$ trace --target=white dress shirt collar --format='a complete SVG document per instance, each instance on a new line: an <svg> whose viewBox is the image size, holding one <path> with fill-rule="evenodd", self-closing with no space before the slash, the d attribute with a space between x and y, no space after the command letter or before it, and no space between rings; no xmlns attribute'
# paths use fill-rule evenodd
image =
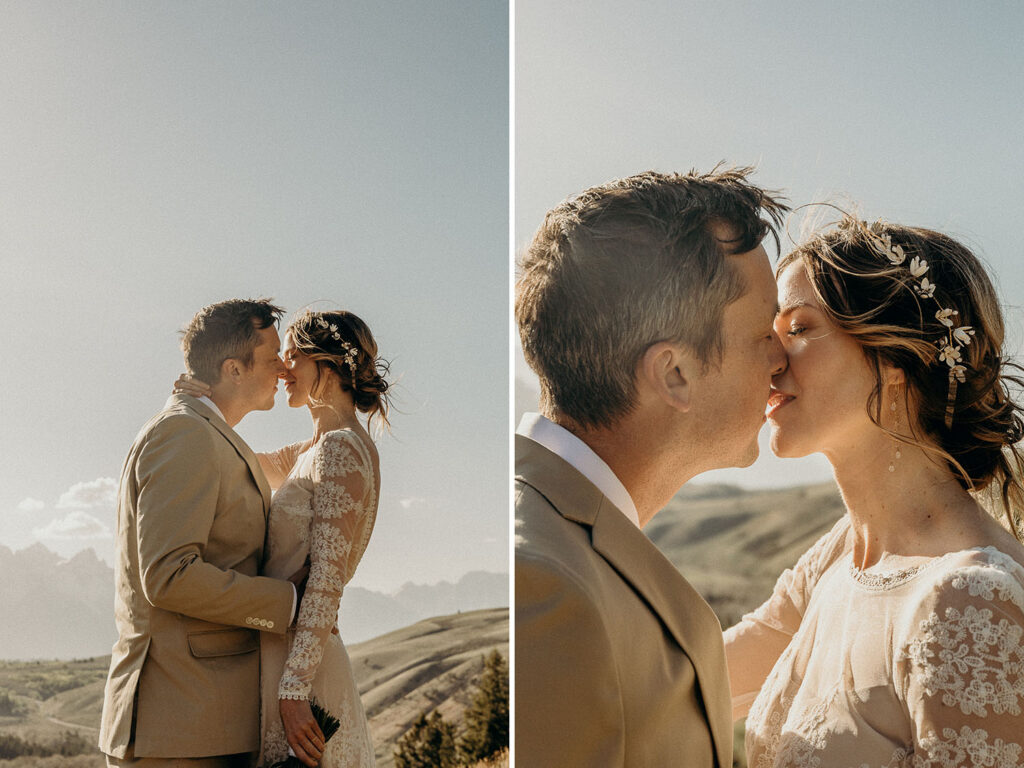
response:
<svg viewBox="0 0 1024 768"><path fill-rule="evenodd" d="M567 430L537 413L526 413L522 418L516 432L536 442L557 455L576 469L589 481L631 521L639 528L639 517L635 504L627 490L608 465L583 441Z"/></svg>
<svg viewBox="0 0 1024 768"><path fill-rule="evenodd" d="M208 397L204 395L197 398L198 400L214 412L222 420L226 422L226 420L217 405Z"/></svg>

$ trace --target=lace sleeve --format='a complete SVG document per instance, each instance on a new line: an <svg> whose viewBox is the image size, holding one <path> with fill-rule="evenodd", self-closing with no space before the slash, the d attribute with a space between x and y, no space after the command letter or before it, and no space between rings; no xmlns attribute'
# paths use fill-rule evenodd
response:
<svg viewBox="0 0 1024 768"><path fill-rule="evenodd" d="M291 471L298 456L310 447L311 441L303 441L288 445L276 451L256 454L262 468L272 489L276 490L281 486Z"/></svg>
<svg viewBox="0 0 1024 768"><path fill-rule="evenodd" d="M909 636L897 658L897 680L902 681L913 732L915 763L923 768L958 768L970 766L1017 768L1024 760L1024 568L1007 556L991 548L983 551L988 562L959 568L946 574L919 606L911 622Z"/></svg>
<svg viewBox="0 0 1024 768"><path fill-rule="evenodd" d="M297 618L295 633L279 687L279 698L304 699L309 698L313 680L337 617L343 587L351 578L368 539L375 508L372 465L356 438L347 436L343 430L327 434L315 448L313 458L313 516L310 539L310 573Z"/></svg>
<svg viewBox="0 0 1024 768"><path fill-rule="evenodd" d="M844 551L849 524L845 516L802 555L794 566L781 574L770 597L755 610L743 616L739 623L725 631L724 636L730 680L734 721L745 716L772 668L800 626L805 610L820 576Z"/></svg>

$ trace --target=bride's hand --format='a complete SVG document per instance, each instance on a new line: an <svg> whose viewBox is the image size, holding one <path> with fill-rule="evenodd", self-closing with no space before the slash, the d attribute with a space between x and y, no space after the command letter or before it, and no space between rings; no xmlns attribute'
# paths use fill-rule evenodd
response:
<svg viewBox="0 0 1024 768"><path fill-rule="evenodd" d="M212 392L211 387L204 382L183 372L175 382L173 392L175 394L185 394L197 397L210 396Z"/></svg>
<svg viewBox="0 0 1024 768"><path fill-rule="evenodd" d="M279 707L287 741L298 759L311 768L315 768L323 754L325 743L324 736L313 715L309 700L279 699Z"/></svg>

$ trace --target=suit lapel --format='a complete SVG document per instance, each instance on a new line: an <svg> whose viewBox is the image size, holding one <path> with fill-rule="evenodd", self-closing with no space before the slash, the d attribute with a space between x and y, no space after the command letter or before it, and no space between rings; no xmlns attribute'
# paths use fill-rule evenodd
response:
<svg viewBox="0 0 1024 768"><path fill-rule="evenodd" d="M659 617L693 664L703 696L710 729L721 766L731 765L731 706L727 691L718 690L727 680L721 625L710 607L652 542L586 478L568 463L533 440L516 435L516 477L546 497L563 517L591 528L591 545L632 587Z"/></svg>
<svg viewBox="0 0 1024 768"><path fill-rule="evenodd" d="M252 450L239 435L209 408L196 398L181 394L172 396L168 403L168 407L177 406L184 406L205 419L229 441L248 466L250 473L262 496L264 517L268 516L271 500L271 489L257 458Z"/></svg>

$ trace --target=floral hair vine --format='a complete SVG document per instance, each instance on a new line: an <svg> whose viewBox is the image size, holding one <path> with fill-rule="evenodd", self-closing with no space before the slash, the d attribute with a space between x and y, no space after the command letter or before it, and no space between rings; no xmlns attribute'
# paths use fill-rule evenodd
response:
<svg viewBox="0 0 1024 768"><path fill-rule="evenodd" d="M337 325L333 323L328 323L321 315L316 318L317 325L328 332L334 340L341 341L340 345L344 353L342 357L344 361L348 366L352 375L355 375L357 364L357 349L347 341L342 341L341 336Z"/></svg>
<svg viewBox="0 0 1024 768"><path fill-rule="evenodd" d="M944 306L935 297L936 284L928 278L928 261L915 255L906 266L915 281L912 288L919 297L933 300L939 308L935 313L935 319L946 328L945 336L936 342L939 361L947 363L949 384L945 417L945 423L947 430L952 427L958 383L965 382L967 369L962 360L962 350L971 343L975 330L969 325L957 325L958 310ZM877 232L867 226L865 230L874 251L886 259L893 266L904 266L908 257L901 245L893 244L890 233ZM881 221L872 226L881 226Z"/></svg>

